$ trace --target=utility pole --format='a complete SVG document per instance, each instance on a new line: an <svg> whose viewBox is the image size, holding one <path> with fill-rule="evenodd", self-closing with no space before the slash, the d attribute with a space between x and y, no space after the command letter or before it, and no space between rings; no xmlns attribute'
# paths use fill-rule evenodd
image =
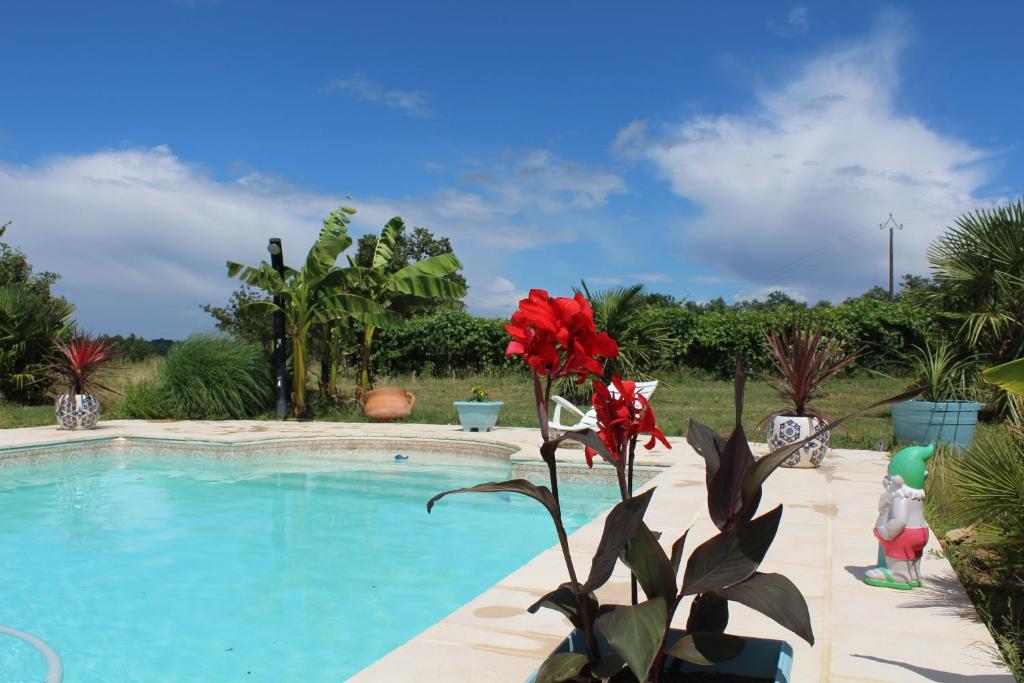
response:
<svg viewBox="0 0 1024 683"><path fill-rule="evenodd" d="M889 232L889 268L888 285L889 301L894 300L894 257L893 238L895 229L903 230L903 225L899 224L895 221L892 213L889 213L887 220L879 224L880 229L888 228Z"/></svg>
<svg viewBox="0 0 1024 683"><path fill-rule="evenodd" d="M274 370L276 394L275 414L278 419L286 419L289 412L289 397L286 366L286 328L284 314L279 308L273 314L274 354ZM280 238L269 238L268 251L271 256L271 265L283 279L284 275L283 248ZM274 294L273 301L279 307L284 305L283 297Z"/></svg>

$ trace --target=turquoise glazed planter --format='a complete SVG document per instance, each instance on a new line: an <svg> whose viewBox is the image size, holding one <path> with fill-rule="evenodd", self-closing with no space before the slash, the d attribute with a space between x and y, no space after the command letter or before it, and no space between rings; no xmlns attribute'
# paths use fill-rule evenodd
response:
<svg viewBox="0 0 1024 683"><path fill-rule="evenodd" d="M464 431L471 432L486 432L492 430L495 426L501 409L503 405L503 401L486 401L482 402L468 401L455 401L454 404L458 412L460 422Z"/></svg>
<svg viewBox="0 0 1024 683"><path fill-rule="evenodd" d="M666 661L666 670L671 671L714 673L749 677L755 680L768 680L777 683L794 683L791 678L793 651L787 642L777 640L745 637L746 644L739 656L730 661L710 666L700 666L686 662L679 662L670 656ZM582 632L574 630L556 649L552 654L567 652L586 652L585 638ZM685 634L685 630L671 629L667 640L670 645ZM603 652L610 649L598 632L598 649ZM536 673L528 679L526 683L536 683Z"/></svg>
<svg viewBox="0 0 1024 683"><path fill-rule="evenodd" d="M909 401L892 406L891 410L895 441L902 444L918 444L923 445L931 443L944 444L965 450L970 446L973 441L978 413L984 404L971 401L930 402L926 401Z"/></svg>

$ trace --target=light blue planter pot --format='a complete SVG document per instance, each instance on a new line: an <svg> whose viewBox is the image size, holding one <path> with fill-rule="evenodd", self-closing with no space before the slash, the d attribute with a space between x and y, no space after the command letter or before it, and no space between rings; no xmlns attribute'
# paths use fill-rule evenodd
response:
<svg viewBox="0 0 1024 683"><path fill-rule="evenodd" d="M756 638L745 638L746 643L740 655L731 661L710 666L700 666L686 662L681 663L682 672L698 672L740 675L770 680L776 683L795 683L791 677L793 654L792 648L784 641ZM568 652L586 652L585 638L582 632L574 630L556 649L552 654ZM685 630L671 629L668 640L670 645L685 634ZM608 647L598 632L598 647L603 653ZM526 683L536 683L536 674L530 676ZM674 658L669 658L668 664L675 663Z"/></svg>
<svg viewBox="0 0 1024 683"><path fill-rule="evenodd" d="M892 406L891 410L895 441L902 444L918 444L923 445L931 443L944 444L966 450L973 442L978 413L984 404L971 401L953 401L936 403L925 401L909 401Z"/></svg>
<svg viewBox="0 0 1024 683"><path fill-rule="evenodd" d="M483 402L467 401L455 401L454 403L464 432L486 432L492 430L495 426L500 412L503 405L503 401L487 401Z"/></svg>

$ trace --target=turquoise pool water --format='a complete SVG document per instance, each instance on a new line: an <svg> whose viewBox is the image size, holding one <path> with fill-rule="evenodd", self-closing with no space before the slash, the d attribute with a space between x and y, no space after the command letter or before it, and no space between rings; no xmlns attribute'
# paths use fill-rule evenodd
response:
<svg viewBox="0 0 1024 683"><path fill-rule="evenodd" d="M394 462L394 454L255 458L231 460L140 454L75 458L62 463L16 467L0 471L0 624L39 635L60 652L68 683L288 681L342 681L480 593L556 540L548 515L537 503L518 495L474 494L443 500L428 517L424 503L434 492L509 477L509 466L413 453L408 461ZM614 486L566 485L562 496L567 528L575 529L614 503ZM42 681L42 659L35 651L9 638L0 637L0 682Z"/></svg>

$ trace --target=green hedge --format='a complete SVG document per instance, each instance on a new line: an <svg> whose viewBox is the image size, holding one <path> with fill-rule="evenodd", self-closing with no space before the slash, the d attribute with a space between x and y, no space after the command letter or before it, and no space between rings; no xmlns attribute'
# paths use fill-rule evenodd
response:
<svg viewBox="0 0 1024 683"><path fill-rule="evenodd" d="M389 375L412 373L441 376L503 371L519 367L520 361L505 359L504 352L509 338L504 328L505 320L475 317L461 310L444 310L433 315L411 319L404 329L388 332L380 332L374 347L372 362L376 374Z"/></svg>
<svg viewBox="0 0 1024 683"><path fill-rule="evenodd" d="M410 373L433 375L452 375L519 370L520 361L504 359L504 351L508 338L503 328L504 320L475 317L463 311L447 310L430 316L412 319L406 329L380 334L373 356L374 369L378 374L391 375ZM780 306L775 308L707 310L691 307L650 307L642 315L658 319L676 341L653 362L650 371L687 369L722 377L729 377L735 368L736 358L742 356L752 372L765 372L771 365L764 344L764 331L773 325L787 324L797 314L806 315L806 310ZM858 366L876 369L891 367L908 346L920 345L935 334L936 328L927 310L904 303L861 298L852 299L833 307L817 307L814 312L815 319L824 325L828 333L851 349L865 347L866 352Z"/></svg>

